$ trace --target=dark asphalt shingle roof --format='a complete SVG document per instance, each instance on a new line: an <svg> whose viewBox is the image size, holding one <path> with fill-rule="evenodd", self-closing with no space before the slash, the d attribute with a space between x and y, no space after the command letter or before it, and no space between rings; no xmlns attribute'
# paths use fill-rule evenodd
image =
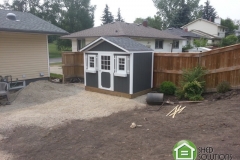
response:
<svg viewBox="0 0 240 160"><path fill-rule="evenodd" d="M68 32L46 21L45 21L30 13L22 12L15 11L5 10L0 9L0 31L6 31L23 32L36 33L53 34L57 34L61 35L68 34ZM10 20L6 18L8 13L13 13L15 14L18 21Z"/></svg>
<svg viewBox="0 0 240 160"><path fill-rule="evenodd" d="M200 38L200 36L196 34L189 32L179 28L169 28L163 31L174 35L175 35L183 37L187 37Z"/></svg>
<svg viewBox="0 0 240 160"><path fill-rule="evenodd" d="M117 37L115 36L130 37L135 37L150 38L169 39L176 39L180 40L185 38L182 38L182 37L170 34L154 28L147 26L149 27L145 27L141 25L129 23L121 22L113 22L115 23L111 23L104 25L84 30L70 34L71 35L62 36L62 38L80 38L93 37L112 36Z"/></svg>
<svg viewBox="0 0 240 160"><path fill-rule="evenodd" d="M106 39L111 42L127 50L128 51L153 51L153 50L136 41L131 39L127 37L104 37L102 38Z"/></svg>

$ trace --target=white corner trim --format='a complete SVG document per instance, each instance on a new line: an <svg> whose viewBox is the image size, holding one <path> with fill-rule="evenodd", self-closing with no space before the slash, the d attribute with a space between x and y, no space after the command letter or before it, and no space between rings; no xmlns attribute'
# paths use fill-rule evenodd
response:
<svg viewBox="0 0 240 160"><path fill-rule="evenodd" d="M84 57L84 84L86 87L86 53L85 52L83 53Z"/></svg>
<svg viewBox="0 0 240 160"><path fill-rule="evenodd" d="M154 66L154 52L152 52L152 65L151 78L151 88L153 88L153 80Z"/></svg>
<svg viewBox="0 0 240 160"><path fill-rule="evenodd" d="M130 76L129 80L130 78L130 85L129 94L133 94L133 67L134 63L133 65L134 60L132 59L134 59L134 55L132 52L130 55L130 74L129 74Z"/></svg>
<svg viewBox="0 0 240 160"><path fill-rule="evenodd" d="M46 35L47 51L47 55L48 67L48 75L50 78L50 65L49 62L50 64L49 55L49 50L48 39L48 35Z"/></svg>

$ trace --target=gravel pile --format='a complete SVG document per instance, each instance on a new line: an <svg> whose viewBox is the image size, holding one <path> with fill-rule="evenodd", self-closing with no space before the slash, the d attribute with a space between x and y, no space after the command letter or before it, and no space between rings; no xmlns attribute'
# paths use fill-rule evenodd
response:
<svg viewBox="0 0 240 160"><path fill-rule="evenodd" d="M33 125L40 126L46 128L52 127L72 120L81 119L87 120L99 117L104 117L120 111L132 110L132 109L145 107L145 96L142 96L135 99L129 99L108 95L92 92L84 91L84 84L59 84L53 83L46 81L37 81L39 82L32 83L28 86L23 89L18 95L16 99L11 105L0 107L0 130L10 130L16 126L27 125Z"/></svg>

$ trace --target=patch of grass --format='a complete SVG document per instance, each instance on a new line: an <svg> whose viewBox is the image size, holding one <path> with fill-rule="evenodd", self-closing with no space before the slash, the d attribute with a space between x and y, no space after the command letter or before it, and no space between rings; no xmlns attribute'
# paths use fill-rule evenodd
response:
<svg viewBox="0 0 240 160"><path fill-rule="evenodd" d="M62 52L57 49L57 45L54 43L50 43L48 44L49 50L49 58L57 58L62 56L61 53Z"/></svg>
<svg viewBox="0 0 240 160"><path fill-rule="evenodd" d="M56 78L61 79L63 78L63 75L52 73L50 73L50 77L52 78Z"/></svg>

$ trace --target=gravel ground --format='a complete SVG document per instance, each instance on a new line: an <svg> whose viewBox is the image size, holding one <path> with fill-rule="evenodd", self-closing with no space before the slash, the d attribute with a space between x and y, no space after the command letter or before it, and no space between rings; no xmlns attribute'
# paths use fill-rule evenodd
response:
<svg viewBox="0 0 240 160"><path fill-rule="evenodd" d="M105 117L117 112L122 111L132 110L136 108L140 108L145 106L144 101L146 97L142 96L135 99L129 99L108 95L85 91L83 84L62 84L52 83L48 81L37 81L39 82L32 83L23 89L15 93L11 94L10 101L16 100L10 105L0 106L0 140L1 141L8 137L1 135L4 131L14 131L14 127L25 126L37 126L50 129L60 126L72 120L76 120L78 119L83 120L88 120L99 117ZM14 159L12 155L3 151L0 151L0 160L9 160Z"/></svg>
<svg viewBox="0 0 240 160"><path fill-rule="evenodd" d="M67 121L79 119L83 119L87 120L99 117L103 117L108 116L114 113L121 111L131 110L136 108L140 108L145 106L144 99L145 101L145 96L142 96L135 99L129 99L108 95L85 91L83 84L59 84L53 83L46 81L37 81L39 82L32 83L26 87L18 93L12 94L11 99L13 99L17 96L16 100L10 105L4 106L0 106L0 130L10 130L17 126L27 125L31 125L38 126L46 128L52 127L63 123Z"/></svg>

